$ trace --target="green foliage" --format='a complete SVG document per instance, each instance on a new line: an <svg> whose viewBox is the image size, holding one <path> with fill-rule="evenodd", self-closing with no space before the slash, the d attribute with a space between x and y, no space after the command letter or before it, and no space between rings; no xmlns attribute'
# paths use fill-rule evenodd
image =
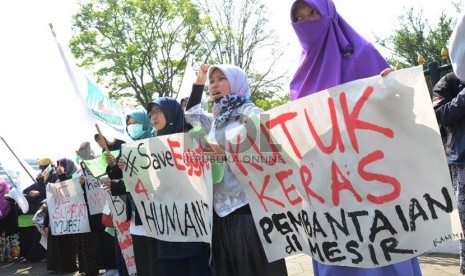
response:
<svg viewBox="0 0 465 276"><path fill-rule="evenodd" d="M464 0L460 0L451 3L452 8L456 13L442 11L441 15L436 25L431 25L428 19L423 18L422 11L417 11L412 8L406 11L406 14L399 16L399 26L392 35L384 39L377 37L376 42L382 46L390 50L392 54L388 59L389 63L394 66L398 65L402 68L417 66L420 62L420 55L423 60L424 70L428 69L430 64L434 62L440 66L449 63L447 50L448 40L456 23L455 19L460 11L460 6L459 2ZM431 79L428 74L426 77L428 87L431 94L434 83L431 83ZM447 73L446 69L439 74L443 75Z"/></svg>
<svg viewBox="0 0 465 276"><path fill-rule="evenodd" d="M70 42L71 51L81 66L93 72L98 82L105 85L109 90L109 96L116 100L129 102L130 97L143 106L160 96L175 96L190 53L195 54L195 60L207 63L233 63L244 69L248 73L252 95L255 100L271 98L283 89L285 72L276 72L277 64L282 53L278 50L279 44L268 24L267 14L264 6L255 0L211 0L89 0L81 4L79 12L73 17L73 27L75 34ZM196 6L192 1L203 2Z"/></svg>
<svg viewBox="0 0 465 276"><path fill-rule="evenodd" d="M410 8L405 15L399 16L399 28L394 31L394 34L386 38L376 38L377 43L391 51L392 56L388 58L389 63L394 65L398 62L404 67L417 66L419 55L423 56L424 64L441 61L441 49L447 47L448 40L455 24L454 16L450 17L443 12L440 17L437 25L430 25L428 20L422 17L422 13Z"/></svg>
<svg viewBox="0 0 465 276"><path fill-rule="evenodd" d="M283 52L283 47L279 48L280 43L269 24L268 12L262 1L254 0L199 0L199 8L205 15L206 30L202 38L204 42L196 56L198 60L203 60L208 63L224 63L235 64L247 72L251 90L252 100L267 99L279 94L286 82L285 71L280 71L282 67L278 66Z"/></svg>
<svg viewBox="0 0 465 276"><path fill-rule="evenodd" d="M265 110L265 111L284 104L288 102L290 99L290 94L286 94L286 95L279 97L271 99L266 99L260 98L255 100L255 104L262 109Z"/></svg>
<svg viewBox="0 0 465 276"><path fill-rule="evenodd" d="M122 97L135 96L137 102L143 106L150 102L157 96L172 96L176 93L175 87L184 71L189 53L197 51L199 44L199 36L203 29L199 11L189 0L92 0L81 4L79 12L73 18L73 29L75 33L70 42L71 51L81 66L92 70L97 77L97 81L106 85L110 90L109 95L113 98L118 99Z"/></svg>

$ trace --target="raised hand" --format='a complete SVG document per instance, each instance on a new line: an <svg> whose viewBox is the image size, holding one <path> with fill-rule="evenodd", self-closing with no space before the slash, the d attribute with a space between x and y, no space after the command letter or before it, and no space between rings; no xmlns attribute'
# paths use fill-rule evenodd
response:
<svg viewBox="0 0 465 276"><path fill-rule="evenodd" d="M125 168L126 164L126 159L122 157L118 160L118 166L120 170L123 170Z"/></svg>
<svg viewBox="0 0 465 276"><path fill-rule="evenodd" d="M205 85L207 78L208 69L209 69L211 65L209 64L201 64L198 72L196 82L195 84L201 85Z"/></svg>

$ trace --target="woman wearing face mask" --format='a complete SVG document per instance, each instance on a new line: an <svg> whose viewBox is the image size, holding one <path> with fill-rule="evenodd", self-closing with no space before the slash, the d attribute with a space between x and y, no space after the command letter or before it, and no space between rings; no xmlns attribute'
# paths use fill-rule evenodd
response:
<svg viewBox="0 0 465 276"><path fill-rule="evenodd" d="M139 214L131 197L132 216L131 221L130 230L133 242L133 247L138 275L161 275L161 267L158 262L156 246L156 240L147 236L142 224ZM152 126L149 118L145 110L137 110L130 113L126 116L127 130L128 135L135 141L156 136L156 131Z"/></svg>
<svg viewBox="0 0 465 276"><path fill-rule="evenodd" d="M112 181L109 187L112 195L121 195L125 194L128 196L132 211L130 222L130 232L132 237L134 254L137 272L138 275L145 276L162 275L161 266L157 257L157 240L147 236L142 224L140 216L130 195L126 190L123 179L116 181ZM129 136L135 141L156 136L156 131L152 126L149 118L145 110L135 110L126 115L126 130ZM118 162L118 170L122 178L122 169L124 169L125 163L125 158L120 158ZM109 175L113 180L115 178Z"/></svg>
<svg viewBox="0 0 465 276"><path fill-rule="evenodd" d="M127 126L126 129L128 134L134 141L147 138L154 137L156 136L156 130L152 126L147 114L144 110L137 110L130 113L126 115L126 122Z"/></svg>

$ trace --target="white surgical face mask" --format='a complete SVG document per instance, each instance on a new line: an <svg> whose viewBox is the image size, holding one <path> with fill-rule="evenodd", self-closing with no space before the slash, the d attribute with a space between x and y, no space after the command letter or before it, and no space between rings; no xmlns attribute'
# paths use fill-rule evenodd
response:
<svg viewBox="0 0 465 276"><path fill-rule="evenodd" d="M142 124L130 124L132 125L128 125L127 128L128 134L132 137L130 138L136 139L140 138L144 133L143 127Z"/></svg>

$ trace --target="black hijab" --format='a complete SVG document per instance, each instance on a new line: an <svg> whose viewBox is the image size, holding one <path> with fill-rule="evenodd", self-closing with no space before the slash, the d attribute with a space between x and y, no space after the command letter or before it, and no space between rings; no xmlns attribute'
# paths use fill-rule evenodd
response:
<svg viewBox="0 0 465 276"><path fill-rule="evenodd" d="M149 103L146 109L149 114L154 105L158 105L161 109L165 117L166 122L166 126L161 130L157 130L157 136L163 135L167 135L177 133L181 133L186 131L191 127L186 121L181 105L173 98L167 97L159 97L153 103Z"/></svg>

